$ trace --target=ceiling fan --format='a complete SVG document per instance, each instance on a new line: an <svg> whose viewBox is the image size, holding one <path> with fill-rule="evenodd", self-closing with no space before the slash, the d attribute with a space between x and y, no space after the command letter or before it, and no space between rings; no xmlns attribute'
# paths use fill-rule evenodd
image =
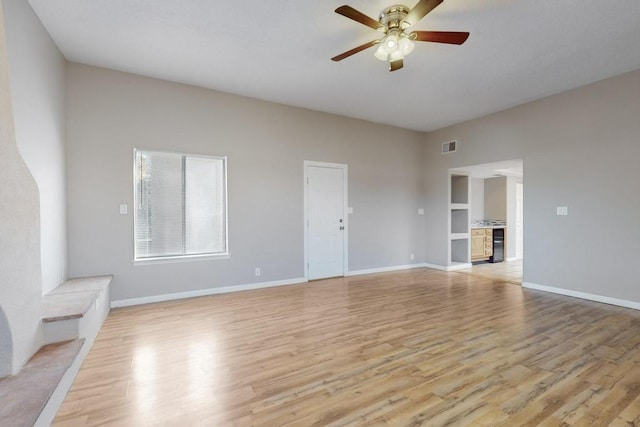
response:
<svg viewBox="0 0 640 427"><path fill-rule="evenodd" d="M340 61L359 52L379 44L375 54L378 59L389 62L389 71L395 71L403 67L403 59L414 50L414 41L432 42L462 45L467 39L470 33L466 32L430 31L417 31L407 32L408 28L415 24L439 5L444 0L419 0L412 10L403 5L395 5L384 9L381 13L378 22L350 6L344 5L337 8L335 12L353 20L383 33L382 39L374 40L354 48L332 58L333 61Z"/></svg>

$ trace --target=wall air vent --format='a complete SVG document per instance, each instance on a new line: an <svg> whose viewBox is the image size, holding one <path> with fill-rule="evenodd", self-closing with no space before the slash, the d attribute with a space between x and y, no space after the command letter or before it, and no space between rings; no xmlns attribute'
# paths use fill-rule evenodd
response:
<svg viewBox="0 0 640 427"><path fill-rule="evenodd" d="M442 154L447 154L453 152L455 152L457 147L457 142L458 141L455 140L448 142L442 144Z"/></svg>

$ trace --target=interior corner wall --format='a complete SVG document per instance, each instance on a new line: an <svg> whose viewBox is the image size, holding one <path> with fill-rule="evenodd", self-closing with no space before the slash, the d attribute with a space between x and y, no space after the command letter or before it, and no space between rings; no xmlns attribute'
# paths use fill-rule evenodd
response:
<svg viewBox="0 0 640 427"><path fill-rule="evenodd" d="M0 64L0 275L0 377L17 373L26 362L38 349L42 343L41 312L40 236L38 189L17 148L14 128L6 38L4 32L7 15L2 14L4 3L0 3Z"/></svg>
<svg viewBox="0 0 640 427"><path fill-rule="evenodd" d="M348 199L354 213L348 216L349 271L398 266L424 262L424 222L417 210L423 206L422 156L424 145L423 133L347 118L79 64L69 64L67 87L67 150L69 213L69 275L115 274L111 289L113 300L119 300L239 285L304 278L303 160L348 164ZM228 156L228 210L230 259L133 266L133 148ZM129 204L129 215L119 215L119 204ZM261 277L254 276L255 267L261 267Z"/></svg>
<svg viewBox="0 0 640 427"><path fill-rule="evenodd" d="M448 168L519 158L523 159L526 187L524 193L524 281L532 283L631 301L640 303L640 288L634 275L628 273L629 265L635 265L640 249L640 198L637 191L640 173L637 163L640 156L640 119L640 70L629 73L427 134L424 160L426 195L431 213L426 232L429 238L426 242L427 262L440 264L446 259L447 213L446 180ZM441 142L458 139L458 151L444 156L440 154ZM556 216L556 206L568 206L569 216Z"/></svg>
<svg viewBox="0 0 640 427"><path fill-rule="evenodd" d="M2 0L5 11L5 23L9 62L9 73L16 137L18 148L38 186L40 201L40 244L42 285L41 294L46 294L65 280L67 273L67 259L65 141L66 109L65 103L66 61L26 0Z"/></svg>

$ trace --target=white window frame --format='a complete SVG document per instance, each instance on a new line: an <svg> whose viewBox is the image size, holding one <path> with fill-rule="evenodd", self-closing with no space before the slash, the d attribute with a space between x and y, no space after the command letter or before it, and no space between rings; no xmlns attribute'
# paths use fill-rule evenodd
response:
<svg viewBox="0 0 640 427"><path fill-rule="evenodd" d="M133 148L133 207L132 211L133 221L133 258L132 262L134 266L140 266L160 264L226 259L231 259L229 248L228 206L228 160L226 156L205 155L166 150L161 150ZM225 252L200 254L191 254L143 258L137 258L136 249L136 237L137 221L136 208L137 180L136 176L137 170L136 156L137 152L150 152L181 155L184 156L214 159L219 159L223 161L224 173L224 194L223 198L224 202L224 210L225 248Z"/></svg>

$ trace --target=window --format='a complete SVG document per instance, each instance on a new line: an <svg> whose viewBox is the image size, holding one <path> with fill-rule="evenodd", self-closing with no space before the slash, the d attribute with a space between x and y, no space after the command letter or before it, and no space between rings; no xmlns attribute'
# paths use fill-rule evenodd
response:
<svg viewBox="0 0 640 427"><path fill-rule="evenodd" d="M226 180L226 157L212 157L174 153L135 150L135 218L134 222L135 254L135 261L154 259L212 255L227 255Z"/></svg>

